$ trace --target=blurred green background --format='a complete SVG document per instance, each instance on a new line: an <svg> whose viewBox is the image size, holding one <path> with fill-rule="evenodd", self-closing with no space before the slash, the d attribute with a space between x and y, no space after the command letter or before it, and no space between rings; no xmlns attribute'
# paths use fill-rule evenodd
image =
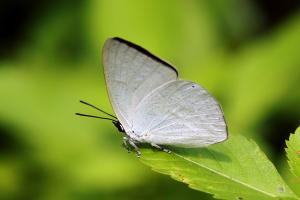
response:
<svg viewBox="0 0 300 200"><path fill-rule="evenodd" d="M128 154L121 146L121 135L110 122L77 117L73 113L78 112L93 114L100 114L78 103L81 98L112 113L105 87L101 61L102 46L107 37L119 36L138 44L177 66L181 78L196 81L209 90L220 102L224 110L230 134L242 134L256 141L295 191L299 192L295 185L300 183L288 174L284 152L284 142L300 123L300 89L300 22L299 1L243 0L190 0L182 1L94 0L78 1L64 0L43 1L1 0L0 6L0 200L31 199L52 200L137 199L210 199L209 195L192 190L168 177L153 172L147 167L140 163L134 154Z"/></svg>

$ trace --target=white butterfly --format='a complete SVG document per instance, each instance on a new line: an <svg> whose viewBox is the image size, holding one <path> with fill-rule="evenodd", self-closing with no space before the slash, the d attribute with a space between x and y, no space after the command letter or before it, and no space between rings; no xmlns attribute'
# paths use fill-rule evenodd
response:
<svg viewBox="0 0 300 200"><path fill-rule="evenodd" d="M223 113L217 101L203 88L198 84L188 81L178 79L178 72L173 66L155 56L141 47L123 39L119 38L111 38L106 41L103 50L103 61L105 77L107 89L112 106L118 120L113 120L113 122L120 131L125 133L124 142L126 146L129 144L135 148L139 157L140 152L137 146L138 143L150 143L153 147L161 148L160 145L168 145L189 148L193 148L202 147L223 141L228 137L226 124L223 115Z"/></svg>

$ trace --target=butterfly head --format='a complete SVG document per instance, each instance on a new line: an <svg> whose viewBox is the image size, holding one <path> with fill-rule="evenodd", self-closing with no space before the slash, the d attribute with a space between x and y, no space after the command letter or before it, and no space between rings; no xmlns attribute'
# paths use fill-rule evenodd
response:
<svg viewBox="0 0 300 200"><path fill-rule="evenodd" d="M126 132L125 131L122 125L119 121L112 121L112 122L114 125L118 130L118 131L122 132Z"/></svg>

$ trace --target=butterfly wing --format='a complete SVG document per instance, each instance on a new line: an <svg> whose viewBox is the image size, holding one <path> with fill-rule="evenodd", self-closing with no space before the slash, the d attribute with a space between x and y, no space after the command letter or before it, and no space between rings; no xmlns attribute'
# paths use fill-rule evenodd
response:
<svg viewBox="0 0 300 200"><path fill-rule="evenodd" d="M197 84L192 82L181 80L170 82L152 93L145 99L140 102L135 109L135 114L133 122L133 129L140 137L142 142L152 143L156 144L169 145L185 147L200 147L223 141L227 138L227 128L224 120L223 113L218 103L207 91Z"/></svg>
<svg viewBox="0 0 300 200"><path fill-rule="evenodd" d="M175 81L178 76L176 69L169 64L156 57L143 48L125 40L118 38L111 38L106 41L103 50L103 61L106 83L108 92L112 106L119 120L127 133L130 129L131 130L133 118L135 114L134 111L135 106L146 96L159 87L171 81Z"/></svg>

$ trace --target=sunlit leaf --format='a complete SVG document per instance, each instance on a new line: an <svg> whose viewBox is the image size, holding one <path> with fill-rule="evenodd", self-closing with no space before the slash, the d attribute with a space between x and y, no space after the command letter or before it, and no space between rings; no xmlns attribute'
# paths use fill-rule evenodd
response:
<svg viewBox="0 0 300 200"><path fill-rule="evenodd" d="M142 149L141 161L152 168L155 171L168 175L177 180L188 184L191 188L213 194L215 198L224 199L298 199L295 195L285 183L273 165L259 148L253 141L249 141L242 136L232 135L228 141L205 148L195 149L190 149L174 148L171 154L150 149Z"/></svg>
<svg viewBox="0 0 300 200"><path fill-rule="evenodd" d="M298 127L294 134L291 134L288 141L286 141L287 146L286 151L288 159L288 163L293 174L300 178L300 127Z"/></svg>

